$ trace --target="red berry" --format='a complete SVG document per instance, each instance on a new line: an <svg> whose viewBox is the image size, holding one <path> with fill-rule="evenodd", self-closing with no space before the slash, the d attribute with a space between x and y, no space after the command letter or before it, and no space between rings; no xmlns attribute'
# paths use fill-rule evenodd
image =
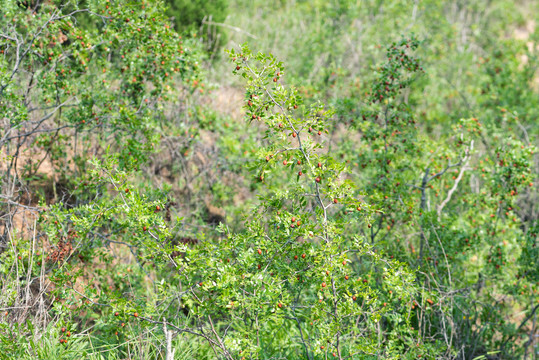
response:
<svg viewBox="0 0 539 360"><path fill-rule="evenodd" d="M258 254L261 255L262 254L262 250L260 249L258 249Z"/></svg>
<svg viewBox="0 0 539 360"><path fill-rule="evenodd" d="M236 68L236 70L240 70L240 66L238 65Z"/></svg>
<svg viewBox="0 0 539 360"><path fill-rule="evenodd" d="M302 258L305 258L306 256L306 254L304 252L302 255Z"/></svg>
<svg viewBox="0 0 539 360"><path fill-rule="evenodd" d="M326 283L324 281L322 284L322 287L326 287Z"/></svg>
<svg viewBox="0 0 539 360"><path fill-rule="evenodd" d="M119 312L115 312L114 316L115 314L115 316L119 316Z"/></svg>
<svg viewBox="0 0 539 360"><path fill-rule="evenodd" d="M318 183L320 183L321 180L320 177L316 177L315 181Z"/></svg>

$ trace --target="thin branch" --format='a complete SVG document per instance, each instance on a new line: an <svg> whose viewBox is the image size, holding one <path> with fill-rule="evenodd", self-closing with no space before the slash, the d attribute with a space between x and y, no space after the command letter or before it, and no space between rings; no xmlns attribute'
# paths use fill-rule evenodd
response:
<svg viewBox="0 0 539 360"><path fill-rule="evenodd" d="M452 195L456 190L459 184L462 179L464 172L468 169L467 164L470 159L469 154L473 149L473 140L472 140L469 147L466 151L465 155L461 162L463 165L460 170L458 177L457 177L453 186L448 192L447 197L443 200L441 204L437 206L437 212L438 220L440 220L442 210L451 199Z"/></svg>
<svg viewBox="0 0 539 360"><path fill-rule="evenodd" d="M227 28L233 30L237 32L246 34L247 36L252 38L255 39L259 39L256 36L248 32L243 30L240 28L232 26L227 24L210 21L203 20L203 24L219 26Z"/></svg>

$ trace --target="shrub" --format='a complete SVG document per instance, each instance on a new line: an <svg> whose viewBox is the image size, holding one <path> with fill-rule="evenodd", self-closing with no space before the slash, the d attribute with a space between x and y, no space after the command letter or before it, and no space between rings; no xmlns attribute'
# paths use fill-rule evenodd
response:
<svg viewBox="0 0 539 360"><path fill-rule="evenodd" d="M222 24L227 17L228 11L228 0L198 0L194 1L186 0L167 0L168 9L167 10L167 15L173 18L175 27L178 32L193 32L198 33L202 30L200 35L206 40L208 49L213 52L219 53L220 46L226 43L226 34L221 26L216 24ZM208 22L207 25L204 21Z"/></svg>

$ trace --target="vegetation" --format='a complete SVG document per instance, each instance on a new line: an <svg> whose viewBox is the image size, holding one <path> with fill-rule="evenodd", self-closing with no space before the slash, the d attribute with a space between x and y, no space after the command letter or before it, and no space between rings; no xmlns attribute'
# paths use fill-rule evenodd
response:
<svg viewBox="0 0 539 360"><path fill-rule="evenodd" d="M333 1L145 1L141 0L31 1L0 0L0 182L0 359L538 359L538 317L539 299L538 200L539 32L536 27L539 5L533 1Z"/></svg>
<svg viewBox="0 0 539 360"><path fill-rule="evenodd" d="M201 0L167 0L166 3L168 5L166 13L173 21L176 30L183 32L191 32L196 36L197 31L200 31L206 45L206 50L213 53L219 49L226 41L226 34L222 30L224 25L223 21L227 18L228 0L215 0L211 1Z"/></svg>

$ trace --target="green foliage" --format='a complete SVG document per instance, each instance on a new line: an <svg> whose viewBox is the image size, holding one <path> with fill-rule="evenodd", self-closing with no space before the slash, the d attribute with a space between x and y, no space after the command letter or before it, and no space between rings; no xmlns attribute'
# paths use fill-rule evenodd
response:
<svg viewBox="0 0 539 360"><path fill-rule="evenodd" d="M167 0L168 8L166 14L173 19L174 25L177 31L182 32L193 32L197 33L202 29L201 36L211 44L215 43L215 48L219 48L218 46L226 43L226 34L221 27L215 27L214 23L221 24L227 19L229 0L224 0Z"/></svg>
<svg viewBox="0 0 539 360"><path fill-rule="evenodd" d="M30 359L195 359L527 359L534 357L539 273L537 190L538 159L537 32L530 23L536 3L428 0L420 2L338 1L171 1L166 4L152 1L18 2L0 0L0 151L0 359ZM220 60L203 64L203 50L215 51L218 26L201 23L206 14L216 23L226 23L233 44L227 52L232 65ZM246 38L262 52L251 51Z"/></svg>

